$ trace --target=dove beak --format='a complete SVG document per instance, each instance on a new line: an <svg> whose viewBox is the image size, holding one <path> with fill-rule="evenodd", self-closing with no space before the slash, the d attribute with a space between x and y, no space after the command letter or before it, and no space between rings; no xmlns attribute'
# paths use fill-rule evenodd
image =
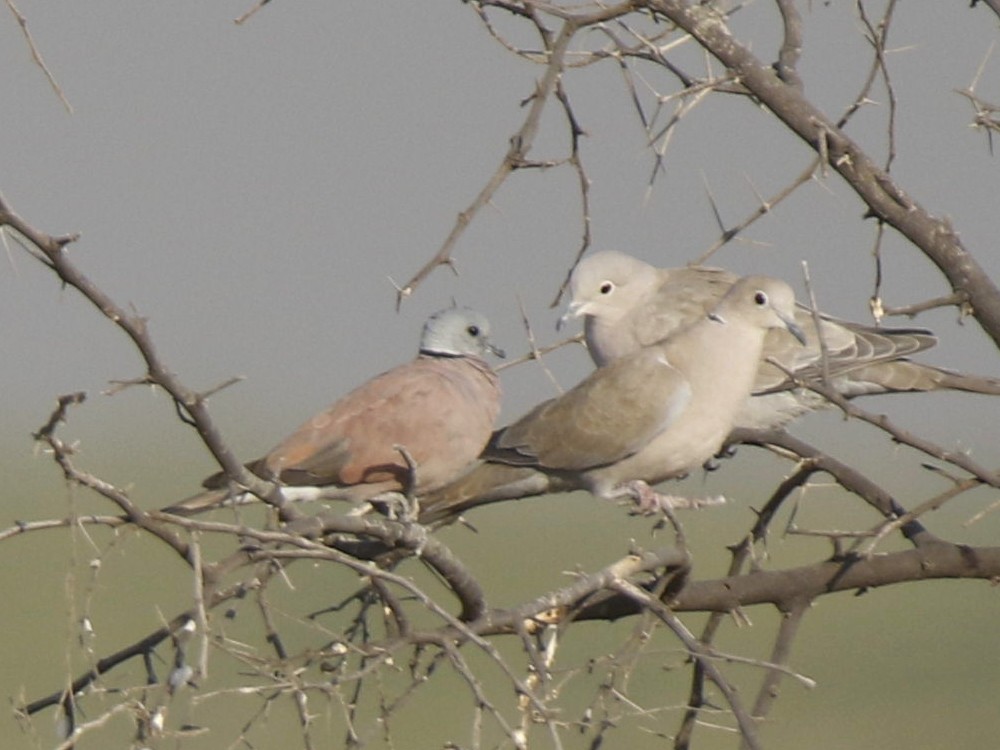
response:
<svg viewBox="0 0 1000 750"><path fill-rule="evenodd" d="M565 312L557 321L555 330L560 331L565 324L587 313L587 308L586 303L579 301L573 301L569 303Z"/></svg>
<svg viewBox="0 0 1000 750"><path fill-rule="evenodd" d="M787 330L798 340L801 345L806 346L807 344L807 339L801 327L796 323L792 317L776 311L779 317L784 324Z"/></svg>
<svg viewBox="0 0 1000 750"><path fill-rule="evenodd" d="M487 341L485 343L487 350L496 356L502 359L506 357L505 351L497 346L491 342Z"/></svg>

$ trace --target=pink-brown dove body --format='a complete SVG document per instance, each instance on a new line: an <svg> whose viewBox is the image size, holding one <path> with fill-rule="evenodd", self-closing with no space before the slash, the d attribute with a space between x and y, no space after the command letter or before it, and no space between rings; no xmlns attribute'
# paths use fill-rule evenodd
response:
<svg viewBox="0 0 1000 750"><path fill-rule="evenodd" d="M449 308L434 315L425 324L417 358L374 377L307 421L262 457L246 466L260 477L275 481L292 488L317 488L299 496L364 502L383 494L411 489L417 495L434 490L456 479L471 466L488 441L499 409L500 391L498 377L483 357L489 352L502 356L502 352L490 342L490 326L484 315L467 308ZM209 489L166 510L189 514L221 503L229 494L227 477L220 473L208 478L203 485ZM405 448L416 464L416 487L408 488L410 470L397 447Z"/></svg>

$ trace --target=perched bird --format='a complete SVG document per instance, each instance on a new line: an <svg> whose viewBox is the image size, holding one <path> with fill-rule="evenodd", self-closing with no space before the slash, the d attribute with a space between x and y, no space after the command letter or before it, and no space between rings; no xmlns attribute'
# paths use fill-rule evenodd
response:
<svg viewBox="0 0 1000 750"><path fill-rule="evenodd" d="M829 378L828 383L846 397L879 393L952 389L1000 395L1000 380L966 375L910 361L904 358L936 344L936 337L924 329L886 329L869 327L819 315L819 331L812 311L800 305L795 308L795 320L808 339L803 348L784 331L772 331L766 337L752 393L736 418L735 426L756 429L778 428L800 415L827 405L827 401L809 389L795 388L785 371L765 360L772 359L801 379ZM571 300L562 321L582 316L589 354L600 367L661 339L703 315L735 284L738 277L721 269L702 267L660 269L623 253L605 250L584 258L573 271L570 281Z"/></svg>
<svg viewBox="0 0 1000 750"><path fill-rule="evenodd" d="M738 280L711 310L662 341L621 357L596 370L564 395L541 404L509 426L496 432L481 456L488 463L528 467L554 480L544 490L584 488L605 499L631 497L645 511L677 500L656 494L650 486L701 466L720 449L752 387L767 332L778 327L804 342L802 332L794 321L795 297L787 283L766 277L752 276ZM533 472L501 472L506 481L517 479L523 489L539 479Z"/></svg>
<svg viewBox="0 0 1000 750"><path fill-rule="evenodd" d="M490 324L480 312L466 308L450 308L434 314L424 325L417 357L366 382L299 427L264 456L246 465L254 474L290 487L286 496L347 500L360 503L387 493L411 490L417 495L434 490L457 478L471 466L489 439L499 410L500 392L497 375L483 358L489 352L501 357L505 354L490 342ZM221 504L232 495L227 477L219 472L202 483L208 490L164 510L188 515ZM416 486L409 488L410 470L399 448L405 449L415 462ZM294 488L303 488L306 492L294 493Z"/></svg>

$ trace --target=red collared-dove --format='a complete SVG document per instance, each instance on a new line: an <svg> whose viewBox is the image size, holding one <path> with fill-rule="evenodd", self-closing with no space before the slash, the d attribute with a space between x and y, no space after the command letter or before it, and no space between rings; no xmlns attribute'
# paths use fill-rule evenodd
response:
<svg viewBox="0 0 1000 750"><path fill-rule="evenodd" d="M793 318L795 306L793 290L783 281L754 275L739 280L709 312L665 340L619 358L598 369L564 395L541 404L513 424L496 432L482 456L488 462L530 467L554 479L546 489L585 488L605 499L630 496L645 510L672 500L656 494L648 487L701 466L720 449L753 385L766 333L778 327L805 341ZM530 483L536 476L508 471L507 475Z"/></svg>
<svg viewBox="0 0 1000 750"><path fill-rule="evenodd" d="M704 314L739 278L721 269L702 267L660 269L618 251L603 251L584 258L573 271L570 281L571 300L563 320L583 315L586 340L591 357L599 367L657 341ZM960 374L902 359L936 344L935 336L923 329L880 329L820 316L820 326L826 353L825 371L833 387L846 397L877 393L954 389L1000 395L1000 380ZM764 360L773 359L802 379L820 379L824 373L823 355L814 315L806 307L796 306L795 320L807 337L807 346L799 346L786 332L772 331L767 335L751 397L737 416L735 426L762 429L777 427L829 403L810 390L793 388L785 372Z"/></svg>
<svg viewBox="0 0 1000 750"><path fill-rule="evenodd" d="M416 464L414 495L432 491L459 477L474 462L490 437L499 408L500 392L497 375L482 357L488 352L504 356L489 340L490 326L484 315L467 308L452 308L436 313L425 323L417 358L372 378L306 422L261 458L247 465L258 476L287 485L286 497L340 499L361 503L383 494L406 490L411 473L398 447L405 448ZM186 515L218 505L231 496L224 473L211 476L203 483L208 490L165 510Z"/></svg>

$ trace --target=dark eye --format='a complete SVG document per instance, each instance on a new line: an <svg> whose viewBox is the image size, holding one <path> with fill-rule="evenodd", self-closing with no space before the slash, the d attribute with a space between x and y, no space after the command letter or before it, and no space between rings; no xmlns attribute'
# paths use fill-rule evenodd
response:
<svg viewBox="0 0 1000 750"><path fill-rule="evenodd" d="M468 334L473 337L478 337L480 334L480 328L475 325L470 325L467 329Z"/></svg>
<svg viewBox="0 0 1000 750"><path fill-rule="evenodd" d="M605 281L600 286L599 290L602 295L606 295L610 293L614 288L614 284L609 281Z"/></svg>
<svg viewBox="0 0 1000 750"><path fill-rule="evenodd" d="M754 302L759 306L765 306L768 302L768 298L766 294L762 291L757 291L754 296Z"/></svg>

